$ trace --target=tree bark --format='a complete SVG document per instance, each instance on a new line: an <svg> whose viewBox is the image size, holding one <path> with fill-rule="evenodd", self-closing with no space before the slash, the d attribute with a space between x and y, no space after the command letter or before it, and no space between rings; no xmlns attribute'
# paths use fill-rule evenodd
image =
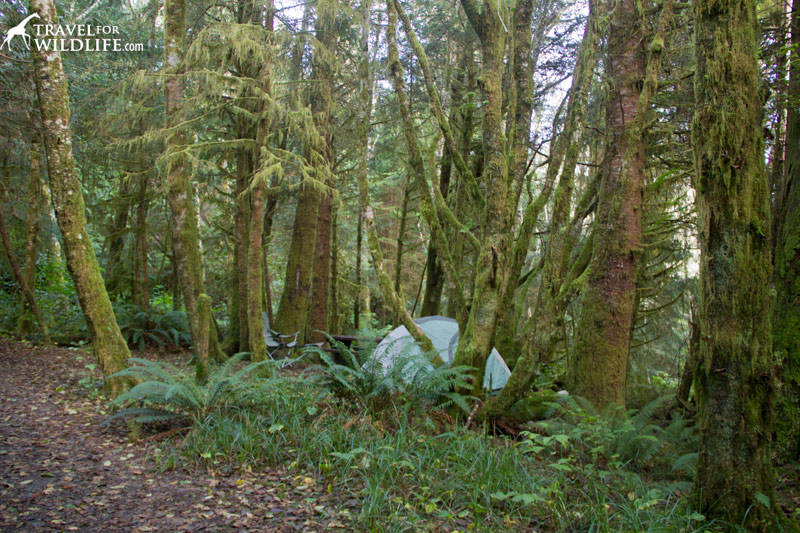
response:
<svg viewBox="0 0 800 533"><path fill-rule="evenodd" d="M36 85L42 118L44 143L47 156L48 173L58 225L61 231L68 268L72 276L91 338L94 351L110 392L115 395L125 391L129 381L120 378L108 379L110 375L124 369L130 353L114 318L113 310L100 273L100 269L86 227L85 208L80 186L76 176L72 151L67 84L59 52L32 49L36 74ZM57 24L56 8L53 0L33 0L32 9L40 15L42 24Z"/></svg>
<svg viewBox="0 0 800 533"><path fill-rule="evenodd" d="M39 231L43 195L42 186L41 163L41 135L36 131L31 141L30 155L31 159L28 186L28 208L26 224L26 237L24 257L23 275L26 284L31 293L35 293L37 252L37 242ZM32 333L34 313L24 294L20 301L20 315L17 326L17 330L21 335Z"/></svg>
<svg viewBox="0 0 800 533"><path fill-rule="evenodd" d="M645 155L644 121L649 99L640 104L641 88L645 77L646 53L643 44L642 23L634 0L621 0L615 5L609 29L606 68L610 87L606 107L606 137L602 170L603 174L595 223L595 237L588 284L585 289L574 349L568 364L568 387L571 392L589 399L600 409L610 404L625 406L629 348L635 308L635 286L642 227L642 197Z"/></svg>
<svg viewBox="0 0 800 533"><path fill-rule="evenodd" d="M188 161L184 151L186 147L186 134L181 124L180 110L183 98L182 64L184 51L186 0L165 0L165 90L167 110L167 127L172 129L166 143L168 160L167 176L168 196L172 218L172 235L176 261L175 265L195 348L199 348L198 342L200 331L208 326L200 323L198 300L199 295L205 293L202 257L199 242L196 207L192 199L194 195L188 171ZM219 347L215 327L209 327L209 354L216 360L225 356Z"/></svg>
<svg viewBox="0 0 800 533"><path fill-rule="evenodd" d="M15 277L20 286L22 294L28 305L32 311L40 328L40 330L46 342L49 342L49 335L46 323L34 297L33 291L20 268L14 253L9 236L2 211L0 211L0 234L7 257Z"/></svg>
<svg viewBox="0 0 800 533"><path fill-rule="evenodd" d="M481 42L482 58L483 102L482 144L484 161L482 179L486 192L486 199L483 216L484 227L475 268L475 279L472 294L472 305L466 325L461 333L453 364L473 367L473 394L483 395L483 380L486 360L490 353L500 308L501 291L508 281L508 257L511 243L510 190L509 175L504 148L502 105L503 101L502 84L506 43L506 32L503 24L506 8L504 4L484 0L482 7L483 16L476 12L475 5L471 0L462 0L462 5Z"/></svg>
<svg viewBox="0 0 800 533"><path fill-rule="evenodd" d="M774 316L773 333L776 353L781 357L783 398L779 405L779 415L776 420L776 448L781 459L789 461L800 459L800 113L798 106L800 91L800 5L794 0L791 18L791 28L792 50L789 89L787 95L789 99L786 142L786 156L785 175L778 219L774 262L775 268L774 277L777 296Z"/></svg>
<svg viewBox="0 0 800 533"><path fill-rule="evenodd" d="M325 337L321 332L329 332L329 315L331 272L331 256L333 213L333 199L335 184L333 149L334 62L336 41L335 24L338 5L337 0L322 0L317 3L316 37L317 45L312 58L312 76L315 81L312 87L310 99L312 114L317 132L309 140L309 145L306 149L311 155L311 163L319 172L320 180L326 187L320 190L312 286L312 299L309 338L316 342L324 341Z"/></svg>
<svg viewBox="0 0 800 533"><path fill-rule="evenodd" d="M137 217L136 240L134 262L134 302L142 309L146 311L149 307L148 251L147 242L147 216L149 200L147 196L147 176L143 172L139 177L139 183L137 213Z"/></svg>
<svg viewBox="0 0 800 533"><path fill-rule="evenodd" d="M768 179L764 167L763 134L763 98L759 90L759 36L755 0L701 0L693 4L696 61L695 82L696 108L692 127L701 251L699 316L700 339L694 387L699 409L700 445L695 487L696 508L707 518L742 525L747 531L767 531L770 510L758 500L767 497L775 508L771 459L773 377L770 308L771 268L769 242L770 223Z"/></svg>

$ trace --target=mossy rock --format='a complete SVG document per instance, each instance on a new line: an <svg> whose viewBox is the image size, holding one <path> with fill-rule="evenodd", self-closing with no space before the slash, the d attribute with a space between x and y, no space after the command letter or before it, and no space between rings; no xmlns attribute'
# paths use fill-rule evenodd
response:
<svg viewBox="0 0 800 533"><path fill-rule="evenodd" d="M510 418L520 423L544 419L551 403L556 402L559 396L557 392L547 389L543 390L533 391L513 405L506 414Z"/></svg>

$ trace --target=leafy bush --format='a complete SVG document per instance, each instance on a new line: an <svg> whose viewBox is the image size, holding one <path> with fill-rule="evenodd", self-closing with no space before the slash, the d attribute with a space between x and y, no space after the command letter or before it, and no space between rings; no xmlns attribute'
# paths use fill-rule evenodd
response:
<svg viewBox="0 0 800 533"><path fill-rule="evenodd" d="M460 388L464 389L470 386L469 368L462 366L452 367L445 365L435 368L432 362L434 353L401 354L388 370L384 369L380 361L373 356L373 349L362 349L368 341L361 342L362 350L354 351L331 337L326 335L331 346L338 351L344 363L337 363L329 353L317 347L309 347L305 349L319 356L324 364L313 368L318 372L319 382L337 395L350 401L358 408L365 408L375 412L382 410L395 400L401 400L412 403L420 408L446 408L454 405L465 412L469 412L468 397L454 391Z"/></svg>
<svg viewBox="0 0 800 533"><path fill-rule="evenodd" d="M141 423L163 421L178 418L189 418L195 425L215 412L252 408L257 406L264 389L272 383L261 377L265 366L276 364L271 361L253 363L236 370L246 353L241 353L230 358L221 365L212 366L206 381L200 385L196 380L193 372L185 372L168 363L136 358L129 359L135 365L113 375L112 377L127 377L139 381L133 388L114 399L116 405L140 404L134 407L129 406L112 416L109 420L120 417L129 418Z"/></svg>
<svg viewBox="0 0 800 533"><path fill-rule="evenodd" d="M187 317L184 312L174 311L164 311L154 306L146 311L133 304L114 304L114 310L117 321L123 336L130 346L136 346L141 352L148 342L161 346L171 345L188 347L191 341Z"/></svg>
<svg viewBox="0 0 800 533"><path fill-rule="evenodd" d="M527 446L537 452L543 449L553 452L570 448L571 454L586 463L593 464L599 468L628 468L660 473L666 477L683 477L685 473L692 473L692 458L696 459L697 431L691 422L674 413L672 420L663 427L654 420L655 413L664 406L669 397L662 397L651 402L639 411L613 407L604 413L598 412L589 401L579 397L561 396L557 402L553 402L548 413L549 419L535 424L536 432L526 432Z"/></svg>

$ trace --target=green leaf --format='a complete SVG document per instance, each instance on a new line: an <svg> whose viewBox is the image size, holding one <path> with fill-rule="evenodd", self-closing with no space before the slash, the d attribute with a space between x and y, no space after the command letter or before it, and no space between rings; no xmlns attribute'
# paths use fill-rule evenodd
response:
<svg viewBox="0 0 800 533"><path fill-rule="evenodd" d="M762 493L756 491L755 495L755 499L760 503L766 507L769 508L771 507L771 502L769 497Z"/></svg>

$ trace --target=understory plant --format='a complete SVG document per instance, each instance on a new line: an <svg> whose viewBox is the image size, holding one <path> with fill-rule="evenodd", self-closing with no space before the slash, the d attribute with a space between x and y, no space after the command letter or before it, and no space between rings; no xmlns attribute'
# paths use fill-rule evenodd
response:
<svg viewBox="0 0 800 533"><path fill-rule="evenodd" d="M320 348L312 346L305 349L319 356L323 364L311 368L312 373L316 374L318 382L336 395L345 399L359 409L364 408L377 413L394 402L405 402L415 411L432 408L444 409L454 406L468 414L470 409L469 402L472 398L454 391L469 389L471 380L469 367L443 365L436 368L432 362L436 354L407 349L402 351L385 369L381 360L374 356L374 348L367 342L362 342L360 350L354 350L327 335L329 344L338 352L342 363L335 361L331 354Z"/></svg>
<svg viewBox="0 0 800 533"><path fill-rule="evenodd" d="M197 381L193 372L186 372L168 363L139 358L130 358L131 366L111 376L129 378L138 382L135 386L115 399L114 404L124 407L109 419L124 417L142 423L164 421L177 418L188 418L192 424L197 424L213 413L234 411L257 407L266 390L280 385L279 381L263 378L269 366L276 366L275 362L267 360L242 366L246 353L238 353L219 365L212 365L206 380L202 384Z"/></svg>
<svg viewBox="0 0 800 533"><path fill-rule="evenodd" d="M188 347L191 341L187 317L185 313L180 311L164 311L157 307L152 307L145 311L135 304L114 304L114 312L122 334L129 346L136 346L140 351L144 350L146 344L161 346L181 346Z"/></svg>

